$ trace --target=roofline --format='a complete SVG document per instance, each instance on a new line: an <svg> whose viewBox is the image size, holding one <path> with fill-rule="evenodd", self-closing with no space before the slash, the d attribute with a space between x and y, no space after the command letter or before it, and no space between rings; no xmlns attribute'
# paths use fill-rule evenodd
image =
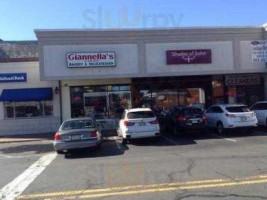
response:
<svg viewBox="0 0 267 200"><path fill-rule="evenodd" d="M223 29L260 29L264 28L265 23L264 25L254 26L209 26L211 27L207 26L200 27L202 26L190 27L166 27L148 28L108 28L90 29L34 29L34 32L63 32L68 31L79 32L94 31L98 31L102 32L107 31L126 31L124 32L131 31L151 31L170 30L183 30L202 29L210 30Z"/></svg>
<svg viewBox="0 0 267 200"><path fill-rule="evenodd" d="M3 43L14 43L12 42L17 43L22 43L26 42L24 43L31 42L38 42L38 40L2 40L4 39L0 40L0 44Z"/></svg>
<svg viewBox="0 0 267 200"><path fill-rule="evenodd" d="M17 62L37 62L39 61L39 57L25 57L21 58L0 58L0 63L4 63Z"/></svg>

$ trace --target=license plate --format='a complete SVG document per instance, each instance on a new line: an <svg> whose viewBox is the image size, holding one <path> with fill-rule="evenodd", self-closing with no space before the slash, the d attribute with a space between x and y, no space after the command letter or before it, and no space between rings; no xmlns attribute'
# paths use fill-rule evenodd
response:
<svg viewBox="0 0 267 200"><path fill-rule="evenodd" d="M79 135L72 135L71 138L73 140L80 140L81 138L81 136Z"/></svg>
<svg viewBox="0 0 267 200"><path fill-rule="evenodd" d="M146 123L144 122L139 122L139 126L145 126Z"/></svg>
<svg viewBox="0 0 267 200"><path fill-rule="evenodd" d="M192 123L198 123L198 120L192 120Z"/></svg>

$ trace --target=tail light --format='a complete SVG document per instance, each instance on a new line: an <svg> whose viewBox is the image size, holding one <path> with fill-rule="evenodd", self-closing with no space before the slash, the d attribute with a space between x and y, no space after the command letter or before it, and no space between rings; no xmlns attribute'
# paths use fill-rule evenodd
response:
<svg viewBox="0 0 267 200"><path fill-rule="evenodd" d="M180 122L185 122L186 120L187 119L183 116L181 115L176 119Z"/></svg>
<svg viewBox="0 0 267 200"><path fill-rule="evenodd" d="M91 133L91 137L98 137L98 135L97 131L92 131Z"/></svg>
<svg viewBox="0 0 267 200"><path fill-rule="evenodd" d="M56 141L61 140L61 135L57 132L54 137L55 142Z"/></svg>
<svg viewBox="0 0 267 200"><path fill-rule="evenodd" d="M158 124L158 120L156 118L155 120L148 122L151 124Z"/></svg>
<svg viewBox="0 0 267 200"><path fill-rule="evenodd" d="M236 115L227 113L226 114L225 113L226 117L232 118L236 118Z"/></svg>
<svg viewBox="0 0 267 200"><path fill-rule="evenodd" d="M134 122L124 121L124 125L127 126L133 126L135 123Z"/></svg>

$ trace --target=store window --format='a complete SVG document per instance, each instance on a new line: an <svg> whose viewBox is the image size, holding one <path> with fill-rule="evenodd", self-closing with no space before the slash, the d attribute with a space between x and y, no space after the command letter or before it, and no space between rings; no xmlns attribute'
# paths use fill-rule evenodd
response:
<svg viewBox="0 0 267 200"><path fill-rule="evenodd" d="M40 117L49 116L53 115L53 102L51 101L27 101L23 102L4 102L5 114L5 118L27 118Z"/></svg>
<svg viewBox="0 0 267 200"><path fill-rule="evenodd" d="M71 108L72 118L79 117L83 117L85 116L84 112L83 91L83 87L71 87L70 91L71 101Z"/></svg>
<svg viewBox="0 0 267 200"><path fill-rule="evenodd" d="M221 76L222 77L214 78L214 80L212 82L212 86L213 98L212 100L213 104L219 104L224 103L225 99L224 94L224 90L223 77Z"/></svg>
<svg viewBox="0 0 267 200"><path fill-rule="evenodd" d="M124 109L132 107L131 106L131 95L130 91L118 91L116 92L109 92L109 113L111 117L117 118L121 118L122 112L123 114Z"/></svg>
<svg viewBox="0 0 267 200"><path fill-rule="evenodd" d="M130 87L129 85L107 85L103 86L93 86L75 87L71 87L70 91L71 93L71 110L73 118L86 116L95 118L96 119L120 118L122 114L124 109L131 108L132 104L132 100L131 96Z"/></svg>
<svg viewBox="0 0 267 200"><path fill-rule="evenodd" d="M237 75L226 75L225 78L225 84L227 87L227 91L226 93L228 98L228 102L231 103L238 103L245 104L250 106L254 104L259 101L263 100L264 89L263 78L260 74L239 74Z"/></svg>

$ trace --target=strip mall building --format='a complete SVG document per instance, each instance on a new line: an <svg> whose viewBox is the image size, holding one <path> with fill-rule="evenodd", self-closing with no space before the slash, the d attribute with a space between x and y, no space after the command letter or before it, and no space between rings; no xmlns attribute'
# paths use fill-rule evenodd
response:
<svg viewBox="0 0 267 200"><path fill-rule="evenodd" d="M35 30L39 42L40 60L40 72L42 81L60 80L62 108L62 117L65 119L82 116L96 116L100 118L116 118L124 108L149 106L155 109L165 110L174 105L180 105L203 104L207 107L215 103L242 103L250 105L258 101L267 99L267 88L266 61L254 52L267 38L267 33L265 27L234 27L232 28L193 28L150 30Z"/></svg>
<svg viewBox="0 0 267 200"><path fill-rule="evenodd" d="M258 101L267 99L267 77L266 73L267 41L267 26L261 27L235 27L213 28L193 28L138 30L35 30L39 47L39 62L41 82L59 82L59 97L54 103L56 116L59 108L62 120L78 117L93 116L103 122L103 128L115 128L117 120L124 108L139 107L150 107L158 111L167 110L174 105L190 105L195 104L209 106L216 103L242 103L250 105Z"/></svg>

